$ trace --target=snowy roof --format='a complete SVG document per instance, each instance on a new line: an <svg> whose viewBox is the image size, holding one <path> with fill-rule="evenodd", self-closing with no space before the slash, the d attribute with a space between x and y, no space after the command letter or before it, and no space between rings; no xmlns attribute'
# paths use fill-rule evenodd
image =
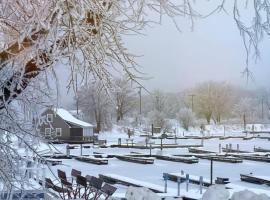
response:
<svg viewBox="0 0 270 200"><path fill-rule="evenodd" d="M93 127L93 125L89 123L82 121L74 117L71 113L64 109L60 108L57 108L53 109L56 114L64 120L72 124L84 127Z"/></svg>

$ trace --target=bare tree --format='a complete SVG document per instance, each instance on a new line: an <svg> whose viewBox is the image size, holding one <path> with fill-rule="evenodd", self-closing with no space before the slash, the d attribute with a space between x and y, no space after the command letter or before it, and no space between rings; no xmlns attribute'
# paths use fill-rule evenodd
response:
<svg viewBox="0 0 270 200"><path fill-rule="evenodd" d="M124 119L124 116L132 111L135 105L135 95L134 90L131 85L131 82L127 79L123 78L125 79L117 79L115 82L116 87L114 91L114 98L116 102L116 108L117 118L117 122Z"/></svg>
<svg viewBox="0 0 270 200"><path fill-rule="evenodd" d="M150 111L148 114L149 125L154 125L156 127L165 128L167 122L165 117L165 113L163 112L161 112L157 110L152 110L154 111Z"/></svg>
<svg viewBox="0 0 270 200"><path fill-rule="evenodd" d="M154 0L150 1L142 0L120 1L116 0L98 0L94 1L84 0L19 0L0 0L0 71L1 75L0 86L0 107L3 130L12 133L24 132L22 127L17 123L21 120L15 113L17 106L13 107L21 97L26 106L28 95L32 96L27 91L29 87L39 88L41 76L46 74L57 63L62 62L71 69L70 84L74 85L76 74L81 75L83 81L89 73L101 81L102 85L110 89L112 76L111 67L126 74L132 79L136 81L136 63L134 57L125 47L122 40L122 36L132 33L140 33L147 23L154 21L149 12L153 12L159 15L157 22L160 22L163 16L169 16L176 24L175 17L181 16L189 18L193 27L194 18L204 17L193 8L195 0L174 1ZM242 36L247 53L247 59L251 49L255 50L255 54L259 56L258 45L264 35L269 35L270 24L269 19L270 8L268 0L263 1L259 0L241 1L234 0L233 15ZM252 20L248 20L249 23L244 22L240 14L247 9L252 9ZM1 155L7 155L12 152L17 155L12 147L3 142L0 146L7 150ZM224 10L226 0L221 0L209 15L217 11ZM2 157L8 163L18 160L16 156ZM0 178L9 177L9 172L3 170ZM204 1L208 4L216 1ZM15 169L8 167L4 168L0 169ZM245 7L241 8L244 1ZM212 115L211 111L207 116Z"/></svg>
<svg viewBox="0 0 270 200"><path fill-rule="evenodd" d="M86 85L81 88L78 92L78 99L79 99L78 103L80 107L83 111L85 116L87 116L89 121L96 124L96 128L98 132L104 129L112 128L111 127L111 122L112 104L113 106L111 99L108 95L102 83L98 82L95 83Z"/></svg>
<svg viewBox="0 0 270 200"><path fill-rule="evenodd" d="M180 110L177 115L178 120L184 129L188 131L190 127L195 125L195 121L196 119L195 115L192 111L191 109L187 108L184 108L180 109Z"/></svg>

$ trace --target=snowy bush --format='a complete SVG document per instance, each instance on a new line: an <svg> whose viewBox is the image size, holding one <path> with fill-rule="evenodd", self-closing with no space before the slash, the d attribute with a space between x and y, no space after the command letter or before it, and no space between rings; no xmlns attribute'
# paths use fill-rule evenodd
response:
<svg viewBox="0 0 270 200"><path fill-rule="evenodd" d="M149 124L153 124L156 127L164 128L166 124L165 115L164 113L157 110L153 110L155 111L150 111L148 114Z"/></svg>
<svg viewBox="0 0 270 200"><path fill-rule="evenodd" d="M187 108L182 108L177 115L177 117L181 125L184 129L188 131L190 126L194 126L195 124L195 115L192 111L191 109Z"/></svg>

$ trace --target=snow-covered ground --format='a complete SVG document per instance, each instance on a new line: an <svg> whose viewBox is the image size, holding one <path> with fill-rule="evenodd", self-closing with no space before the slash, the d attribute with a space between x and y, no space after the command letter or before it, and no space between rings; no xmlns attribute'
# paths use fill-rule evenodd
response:
<svg viewBox="0 0 270 200"><path fill-rule="evenodd" d="M109 158L109 165L96 165L78 161L73 159L62 160L62 165L52 166L51 169L56 175L57 169L65 170L67 174L70 174L72 168L82 171L83 175L93 175L97 176L100 174L113 174L130 178L135 179L142 182L155 184L163 188L164 186L163 173L179 173L182 171L191 175L202 176L206 179L210 179L210 161L202 159L200 159L198 164L189 164L181 163L159 160L155 160L154 164L146 165L127 162L119 160L115 158ZM259 185L243 182L240 181L240 174L246 174L253 173L253 175L265 177L270 177L269 163L244 160L243 163L231 164L233 163L214 162L214 179L217 177L224 177L229 178L231 183L228 185L234 189L230 193L241 190L248 189L257 193L264 193L270 196L270 187L265 185ZM254 146L270 149L270 141L263 139L253 139L249 140L237 139L229 139L225 140L213 139L204 140L204 149L219 152L219 143L224 147L228 144L232 144L232 147L236 149L238 143L241 150L249 151L253 152ZM145 154L149 154L149 150L143 150L128 148L100 148L96 146L91 146L91 148L83 148L83 155L91 155L95 152L107 154L129 154L132 152L139 152ZM127 134L114 130L114 131L101 134L99 138L108 140L108 144L117 144L119 138L121 138L124 143L127 136ZM163 153L172 155L188 153L187 148L176 148L172 149L164 149ZM201 144L201 140L193 139L178 139L176 144ZM171 195L177 195L177 183L168 180L168 190ZM202 197L199 193L199 186L190 184L189 193L186 193L198 197ZM54 146L60 151L64 153L66 152L66 144L58 144ZM140 137L138 133L133 138L135 143L145 141L144 137ZM117 193L120 197L126 191L126 187L118 185L119 188ZM71 155L80 155L81 150L79 148L70 150ZM181 194L185 194L186 183L181 183ZM236 129L234 133L226 133L232 135L242 134L241 131ZM175 140L164 140L164 143L175 143ZM159 149L152 150L152 154L160 153ZM161 140L157 139L151 141L159 144ZM52 176L48 170L47 172L47 176ZM219 131L213 131L213 128L210 133L216 133ZM40 148L44 150L44 145Z"/></svg>

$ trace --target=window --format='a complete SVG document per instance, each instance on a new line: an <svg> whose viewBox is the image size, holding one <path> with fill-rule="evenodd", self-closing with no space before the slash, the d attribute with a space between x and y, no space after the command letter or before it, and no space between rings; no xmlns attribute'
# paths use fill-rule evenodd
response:
<svg viewBox="0 0 270 200"><path fill-rule="evenodd" d="M51 136L51 128L45 128L45 136Z"/></svg>
<svg viewBox="0 0 270 200"><path fill-rule="evenodd" d="M62 134L62 128L56 128L56 136L61 136Z"/></svg>
<svg viewBox="0 0 270 200"><path fill-rule="evenodd" d="M47 122L53 122L53 114L47 114Z"/></svg>

